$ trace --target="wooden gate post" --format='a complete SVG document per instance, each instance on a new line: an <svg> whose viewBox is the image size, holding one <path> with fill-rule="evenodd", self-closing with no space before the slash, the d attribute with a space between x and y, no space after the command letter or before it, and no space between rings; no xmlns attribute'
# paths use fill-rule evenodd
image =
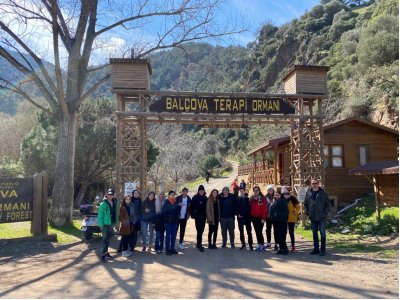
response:
<svg viewBox="0 0 400 300"><path fill-rule="evenodd" d="M46 171L42 171L41 173L42 179L41 207L41 234L44 235L48 235L48 209L47 205L48 195L48 176Z"/></svg>
<svg viewBox="0 0 400 300"><path fill-rule="evenodd" d="M42 213L42 208L43 198L42 194L43 188L42 190L43 182L43 177L42 173L36 173L33 178L33 207L32 211L31 232L33 236L35 236L40 235L42 231L42 224L41 226L42 221L41 217Z"/></svg>

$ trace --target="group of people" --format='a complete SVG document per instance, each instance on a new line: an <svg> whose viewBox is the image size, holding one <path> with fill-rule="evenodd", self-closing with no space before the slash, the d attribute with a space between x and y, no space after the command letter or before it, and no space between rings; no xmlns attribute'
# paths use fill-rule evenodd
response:
<svg viewBox="0 0 400 300"><path fill-rule="evenodd" d="M178 245L179 249L184 249L185 228L190 217L194 219L197 234L196 241L196 246L201 253L205 251L202 238L207 223L208 225L208 249L218 249L216 244L219 226L222 234L222 248L226 248L228 244L228 233L230 247L235 249L235 216L239 228L241 245L240 250L247 249L260 252L272 247L271 240L272 228L274 235L274 250L279 254L286 255L290 252L285 241L288 229L291 243L291 252L296 252L294 231L300 209L299 201L289 191L286 186L276 190L271 184L267 188L267 193L264 197L259 186L253 186L253 194L249 197L246 191L246 185L241 183L236 196L236 187L232 188L232 194L227 186L223 188L221 194L217 189L213 189L208 196L203 185L199 186L196 194L191 198L188 194L188 188L183 188L180 195L176 195L175 191L169 191L167 197L163 191L157 195L153 192L149 192L144 200L141 199L139 191L134 189L132 196L125 196L119 208L113 190L109 190L99 208L98 215L98 224L102 230L102 239L101 262L112 256L108 253L109 241L113 234L113 226L117 226L121 237L118 252L127 257L131 255L136 246L139 232L141 232L143 245L142 252L151 252L153 248L154 232L155 231L154 251L158 254L174 255L178 253L175 247L178 231L179 235ZM311 254L325 255L326 239L324 221L329 212L329 201L326 193L319 185L319 181L314 178L312 187L308 190L304 204L306 213L310 218L313 231L314 243L314 249ZM267 243L264 243L263 231L265 225ZM321 236L321 246L319 249L318 230ZM256 245L253 240L253 228L256 236ZM247 236L247 244L245 237L245 229Z"/></svg>

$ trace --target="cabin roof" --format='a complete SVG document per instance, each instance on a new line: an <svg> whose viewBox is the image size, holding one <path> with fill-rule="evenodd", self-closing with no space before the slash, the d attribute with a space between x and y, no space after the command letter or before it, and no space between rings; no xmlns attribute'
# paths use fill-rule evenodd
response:
<svg viewBox="0 0 400 300"><path fill-rule="evenodd" d="M308 65L294 65L283 77L283 81L285 81L289 75L290 76L294 71L298 70L302 70L317 71L321 71L328 72L330 68L327 66Z"/></svg>
<svg viewBox="0 0 400 300"><path fill-rule="evenodd" d="M379 124L361 119L356 117L352 117L329 125L324 126L323 129L324 133L327 130L346 124L355 121L383 130L396 135L400 135L398 131ZM270 140L259 145L254 148L247 153L247 155L249 155L253 154L262 150L267 150L272 149L275 145L278 146L282 145L286 143L290 142L290 136L286 136L279 138Z"/></svg>
<svg viewBox="0 0 400 300"><path fill-rule="evenodd" d="M339 126L355 121L383 130L394 134L396 135L400 135L398 131L382 125L369 121L355 117L353 117L328 125L323 127L324 132L325 131L333 128Z"/></svg>
<svg viewBox="0 0 400 300"><path fill-rule="evenodd" d="M261 150L267 150L272 149L275 147L277 147L290 142L290 136L287 136L283 137L270 140L269 141L259 145L247 153L247 155L250 155L257 152Z"/></svg>
<svg viewBox="0 0 400 300"><path fill-rule="evenodd" d="M398 160L394 160L392 161L383 161L368 163L360 167L359 167L349 170L349 174L352 175L372 175L383 174L387 175L392 174L399 174L399 162Z"/></svg>

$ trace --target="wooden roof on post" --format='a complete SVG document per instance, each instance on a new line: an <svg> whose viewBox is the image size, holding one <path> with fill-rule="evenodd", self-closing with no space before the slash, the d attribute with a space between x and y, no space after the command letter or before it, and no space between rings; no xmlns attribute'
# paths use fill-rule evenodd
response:
<svg viewBox="0 0 400 300"><path fill-rule="evenodd" d="M378 162L368 163L360 167L359 167L349 170L349 175L379 175L383 174L384 175L399 174L399 163L398 159L393 161L382 161Z"/></svg>

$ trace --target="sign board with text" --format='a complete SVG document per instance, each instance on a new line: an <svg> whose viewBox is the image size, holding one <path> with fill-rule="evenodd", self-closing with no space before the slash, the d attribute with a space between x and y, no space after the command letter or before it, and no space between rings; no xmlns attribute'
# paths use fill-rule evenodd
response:
<svg viewBox="0 0 400 300"><path fill-rule="evenodd" d="M136 182L125 182L124 196L132 196L132 192L136 189Z"/></svg>
<svg viewBox="0 0 400 300"><path fill-rule="evenodd" d="M0 223L20 222L25 221L31 221L33 212L33 178L13 178L11 179L0 179Z"/></svg>
<svg viewBox="0 0 400 300"><path fill-rule="evenodd" d="M298 198L298 199L300 203L304 203L307 191L308 191L309 187L304 186L300 186L300 188L299 186L297 190Z"/></svg>
<svg viewBox="0 0 400 300"><path fill-rule="evenodd" d="M149 108L152 112L196 113L227 114L295 114L295 109L281 98L267 97L259 97L255 98L249 97L233 97L229 98L223 97L208 97L186 96L162 96L159 100L151 104Z"/></svg>

